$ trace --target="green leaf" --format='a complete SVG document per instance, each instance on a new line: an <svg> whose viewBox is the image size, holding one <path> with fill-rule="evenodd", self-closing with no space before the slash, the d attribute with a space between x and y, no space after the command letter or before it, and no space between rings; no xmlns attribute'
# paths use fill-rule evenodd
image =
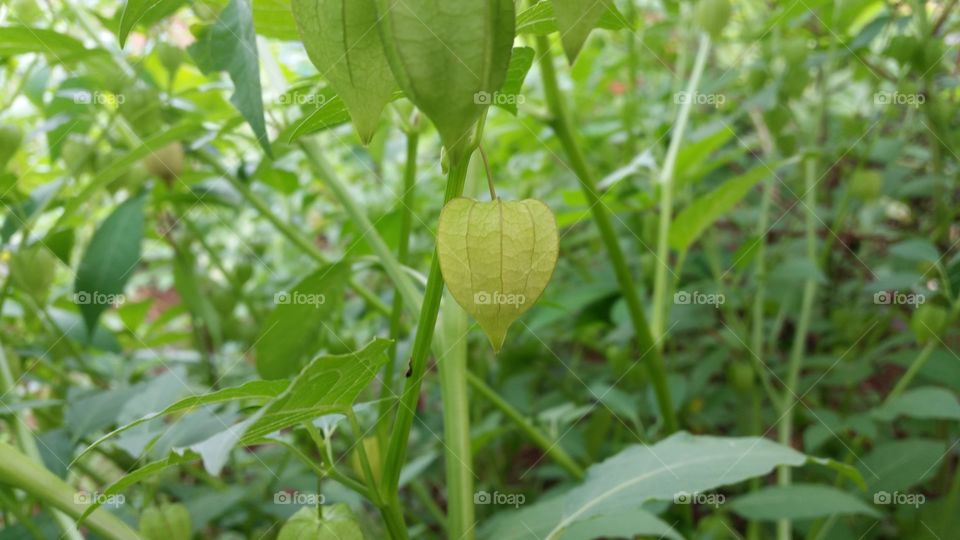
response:
<svg viewBox="0 0 960 540"><path fill-rule="evenodd" d="M183 4L185 0L127 0L124 4L120 16L118 33L118 38L121 48L124 47L129 34L137 23L146 18L151 21L156 21L165 16L173 12Z"/></svg>
<svg viewBox="0 0 960 540"><path fill-rule="evenodd" d="M268 155L273 157L265 127L256 39L253 24L250 0L231 0L214 24L201 30L195 43L188 48L189 53L203 73L208 75L214 72L227 71L235 88L230 100L241 113L250 125L259 143Z"/></svg>
<svg viewBox="0 0 960 540"><path fill-rule="evenodd" d="M739 176L727 181L709 193L695 200L676 216L670 228L669 244L674 250L683 251L689 248L705 230L724 214L730 210L759 182L771 173L771 168L764 165L760 165Z"/></svg>
<svg viewBox="0 0 960 540"><path fill-rule="evenodd" d="M558 237L556 221L550 209L538 200L480 202L465 198L458 198L449 202L442 210L437 233L437 249L444 280L456 302L476 319L487 335L495 351L500 351L509 327L521 314L530 309L544 291L551 278L558 256Z"/></svg>
<svg viewBox="0 0 960 540"><path fill-rule="evenodd" d="M364 144L368 144L373 136L383 109L390 100L396 85L377 31L377 12L372 2L352 0L293 0L292 8L305 48L312 62L344 102L351 115L356 129Z"/></svg>
<svg viewBox="0 0 960 540"><path fill-rule="evenodd" d="M316 358L296 376L285 391L265 406L256 422L246 430L241 442L249 443L277 431L323 415L342 411L350 407L363 389L367 387L388 360L385 353L391 341L378 338L359 351L342 355L327 355Z"/></svg>
<svg viewBox="0 0 960 540"><path fill-rule="evenodd" d="M124 285L128 281L140 260L140 252L144 231L144 207L145 194L130 198L114 210L95 232L78 267L74 289L76 302L83 316L89 333L93 333L100 315L112 304L121 302Z"/></svg>
<svg viewBox="0 0 960 540"><path fill-rule="evenodd" d="M561 41L568 60L572 65L585 43L587 38L602 16L610 7L610 0L552 0L554 7L557 28L561 35Z"/></svg>
<svg viewBox="0 0 960 540"><path fill-rule="evenodd" d="M253 13L254 25L258 34L266 37L290 41L295 41L300 38L289 0L253 0Z"/></svg>
<svg viewBox="0 0 960 540"><path fill-rule="evenodd" d="M943 458L946 447L942 441L915 438L908 440L897 440L880 444L858 462L858 467L868 483L868 490L873 493L880 491L891 492L908 488L921 483L934 474L938 465Z"/></svg>
<svg viewBox="0 0 960 540"><path fill-rule="evenodd" d="M256 343L256 367L261 377L268 379L288 377L299 370L303 358L314 354L319 344L318 336L322 333L334 306L339 304L336 299L343 289L351 269L348 264L337 264L323 267L301 281L289 290L279 292L274 295L275 308L263 325L263 331Z"/></svg>
<svg viewBox="0 0 960 540"><path fill-rule="evenodd" d="M522 11L517 16L517 23L516 34L546 35L557 32L557 25L554 13L554 6L552 1L541 1ZM630 27L625 18L617 9L612 2L607 2L607 8L595 25L598 29L619 30Z"/></svg>
<svg viewBox="0 0 960 540"><path fill-rule="evenodd" d="M0 57L14 56L29 53L39 53L47 56L59 63L68 63L94 53L102 53L102 50L89 50L85 48L82 42L70 36L47 29L16 25L0 27Z"/></svg>
<svg viewBox="0 0 960 540"><path fill-rule="evenodd" d="M276 540L363 540L364 536L350 508L344 503L337 503L323 508L323 519L319 517L315 508L309 507L303 507L286 522L280 531Z"/></svg>
<svg viewBox="0 0 960 540"><path fill-rule="evenodd" d="M491 0L480 2L473 0L406 0L402 2L391 0L376 0L380 22L379 26L386 54L396 80L407 96L436 126L447 149L451 151L466 144L470 130L488 104L483 101L484 93L491 95L500 88L507 74L514 37L515 12L513 0Z"/></svg>
<svg viewBox="0 0 960 540"><path fill-rule="evenodd" d="M656 499L671 501L683 494L703 492L766 474L779 465L800 466L808 462L807 456L788 447L757 437L729 438L691 435L687 433L677 433L651 446L641 445L631 446L618 454L590 468L583 483L560 496L530 505L510 514L499 527L485 536L501 540L505 536L512 538L565 538L566 531L574 525L602 516L620 513L625 509L638 509L647 501ZM543 505L551 506L550 511L544 511ZM508 534L510 530L524 533Z"/></svg>
<svg viewBox="0 0 960 540"><path fill-rule="evenodd" d="M496 98L492 100L493 104L515 115L518 111L518 104L522 104L525 100L521 93L523 83L534 61L535 51L528 47L515 47L512 53L506 79L501 88L496 94Z"/></svg>
<svg viewBox="0 0 960 540"><path fill-rule="evenodd" d="M872 415L875 419L883 421L890 421L900 416L922 419L937 419L960 420L960 404L955 394L947 389L936 387L924 387L906 391L901 395L885 403L873 411Z"/></svg>
<svg viewBox="0 0 960 540"><path fill-rule="evenodd" d="M753 521L785 519L798 520L811 519L836 515L846 515L857 514L878 518L881 514L857 497L833 487L824 485L795 484L787 486L770 486L737 498L728 503L728 507L745 518Z"/></svg>

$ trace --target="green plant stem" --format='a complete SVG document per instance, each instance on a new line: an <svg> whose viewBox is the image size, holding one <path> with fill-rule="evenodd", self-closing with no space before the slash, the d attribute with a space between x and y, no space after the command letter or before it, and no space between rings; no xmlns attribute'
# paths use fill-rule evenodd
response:
<svg viewBox="0 0 960 540"><path fill-rule="evenodd" d="M538 36L536 42L546 101L552 117L551 126L564 148L573 170L577 177L605 245L619 285L632 320L641 357L646 363L655 392L666 432L677 431L678 424L669 391L663 359L650 331L635 282L617 238L608 208L603 204L597 191L596 182L587 165L582 151L573 134L571 122L561 98L549 42L545 36Z"/></svg>
<svg viewBox="0 0 960 540"><path fill-rule="evenodd" d="M662 348L667 312L666 300L668 293L667 288L668 284L667 273L669 269L669 236L672 214L674 175L676 161L683 139L690 112L710 48L709 34L701 33L698 49L693 69L687 82L686 93L687 99L683 101L673 126L673 132L666 156L659 175L660 198L660 207L657 248L657 262L655 273L653 300L653 308L651 320L651 332L658 345Z"/></svg>
<svg viewBox="0 0 960 540"><path fill-rule="evenodd" d="M410 489L421 502L430 515L443 530L445 537L449 537L446 527L447 527L446 520L443 512L439 507L424 484L422 480L415 479L410 482Z"/></svg>
<svg viewBox="0 0 960 540"><path fill-rule="evenodd" d="M796 393L805 350L806 338L817 288L816 280L807 279L804 285L801 308L790 356L784 394L782 400L783 408L781 420L778 427L778 440L783 445L790 446L793 433L793 410L796 403ZM817 160L809 155L805 162L805 202L806 210L805 219L806 255L811 264L816 266L818 261L816 255L816 223L817 219L815 215L816 195L815 189ZM777 522L777 530L778 540L788 540L791 536L791 521L783 519ZM778 485L785 486L791 483L791 467L782 466L778 468Z"/></svg>
<svg viewBox="0 0 960 540"><path fill-rule="evenodd" d="M404 173L403 193L401 200L401 218L397 263L405 266L408 262L409 246L413 217L412 209L415 203L417 163L417 155L419 139L419 131L412 129L406 132L406 159ZM389 326L390 335L393 340L389 350L389 361L385 367L380 396L381 400L379 414L381 447L386 445L388 434L385 420L393 403L396 365L398 361L397 349L402 327L402 318L405 300L401 294L394 294Z"/></svg>
<svg viewBox="0 0 960 540"><path fill-rule="evenodd" d="M19 446L26 456L37 464L42 466L43 462L33 434L22 417L23 411L15 411L12 415L11 422L14 428ZM0 394L14 396L16 382L12 374L6 354L0 344ZM53 510L52 515L65 536L71 540L83 540L73 521L65 514L57 510Z"/></svg>
<svg viewBox="0 0 960 540"><path fill-rule="evenodd" d="M306 139L301 142L301 146L305 153L312 168L322 181L334 194L346 211L351 220L363 231L373 231L375 227L351 195L346 186L334 172L333 169L323 156L315 139ZM398 292L402 296L407 307L415 315L419 310L419 294L410 277L402 268L388 246L379 235L368 234L366 237Z"/></svg>
<svg viewBox="0 0 960 540"><path fill-rule="evenodd" d="M473 496L474 490L474 474L472 468L472 456L466 375L467 371L467 334L469 329L465 312L447 295L440 318L439 333L435 339L440 343L443 353L438 359L438 367L443 408L444 446L447 493L447 537L468 540L474 539L475 519Z"/></svg>
<svg viewBox="0 0 960 540"><path fill-rule="evenodd" d="M434 253L418 320L411 358L410 371L405 384L390 441L384 471L384 485L390 497L396 499L400 473L405 459L410 431L418 404L421 384L427 367L427 358L431 345L443 289L443 281L436 252ZM449 201L462 193L471 154L467 152L461 159L451 160L444 200Z"/></svg>
<svg viewBox="0 0 960 540"><path fill-rule="evenodd" d="M573 477L578 480L582 480L585 475L584 471L568 453L555 441L549 438L531 423L516 409L486 384L483 380L473 373L468 371L467 376L468 383L485 398L518 426L529 438Z"/></svg>
<svg viewBox="0 0 960 540"><path fill-rule="evenodd" d="M910 384L929 359L933 352L941 343L941 339L939 335L935 337L931 336L930 340L926 343L907 370L900 378L897 383L887 396L884 402L889 402L902 394L908 388ZM950 328L952 323L960 313L960 298L955 299L948 313L947 320L944 328Z"/></svg>
<svg viewBox="0 0 960 540"><path fill-rule="evenodd" d="M209 165L232 185L249 204L255 208L260 215L266 219L285 237L307 255L319 263L324 264L331 263L312 242L290 224L280 219L264 201L258 196L242 181L229 171L214 157L205 151L200 151L195 154L197 158ZM390 313L389 307L374 293L359 283L353 277L349 281L351 287L375 309L386 315Z"/></svg>

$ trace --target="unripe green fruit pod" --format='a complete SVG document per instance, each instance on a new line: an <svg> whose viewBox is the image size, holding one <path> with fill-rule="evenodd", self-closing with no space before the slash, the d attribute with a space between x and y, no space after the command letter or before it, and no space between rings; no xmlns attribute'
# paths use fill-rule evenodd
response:
<svg viewBox="0 0 960 540"><path fill-rule="evenodd" d="M192 535L192 524L188 509L183 504L176 503L147 507L141 514L139 523L140 535L144 540L189 540Z"/></svg>
<svg viewBox="0 0 960 540"><path fill-rule="evenodd" d="M883 182L883 178L879 172L870 170L860 170L855 173L851 180L850 187L851 195L863 201L870 201L876 199L882 194Z"/></svg>
<svg viewBox="0 0 960 540"><path fill-rule="evenodd" d="M930 304L923 304L915 310L911 319L910 326L918 342L924 344L931 340L936 339L942 332L946 326L948 315L946 310L938 306Z"/></svg>
<svg viewBox="0 0 960 540"><path fill-rule="evenodd" d="M746 393L752 390L754 386L754 368L749 362L741 360L735 360L728 366L727 373L727 381L735 390L742 393Z"/></svg>
<svg viewBox="0 0 960 540"><path fill-rule="evenodd" d="M699 0L695 9L695 20L697 25L704 31L710 35L712 39L718 39L722 33L730 18L732 10L730 0Z"/></svg>
<svg viewBox="0 0 960 540"><path fill-rule="evenodd" d="M277 536L277 540L363 540L364 536L350 508L345 503L338 503L330 506L323 506L323 519L319 517L316 509L308 506L302 508L291 517L284 525Z"/></svg>
<svg viewBox="0 0 960 540"><path fill-rule="evenodd" d="M183 166L184 152L180 142L174 142L164 147L154 150L144 158L144 164L149 172L169 182L180 175Z"/></svg>
<svg viewBox="0 0 960 540"><path fill-rule="evenodd" d="M0 170L4 169L16 153L22 142L22 132L19 127L12 125L0 126Z"/></svg>
<svg viewBox="0 0 960 540"><path fill-rule="evenodd" d="M553 274L559 251L557 226L553 213L543 202L536 200L479 202L471 199L459 198L451 200L444 208L439 219L437 246L441 270L446 284L457 303L480 324L497 353L501 349L509 326L523 313L531 308L544 291Z"/></svg>
<svg viewBox="0 0 960 540"><path fill-rule="evenodd" d="M57 259L55 255L42 245L35 245L24 248L14 253L10 260L9 266L11 278L16 286L36 300L42 303L46 298L54 281Z"/></svg>

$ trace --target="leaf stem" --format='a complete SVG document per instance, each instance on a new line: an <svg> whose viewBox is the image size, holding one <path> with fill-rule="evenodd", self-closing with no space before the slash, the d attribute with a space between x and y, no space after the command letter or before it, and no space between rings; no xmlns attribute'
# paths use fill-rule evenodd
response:
<svg viewBox="0 0 960 540"><path fill-rule="evenodd" d="M491 198L491 200L497 200L498 198L495 188L493 179L489 163L486 152L482 145L478 145L479 152L482 158L483 163L488 183L488 187Z"/></svg>
<svg viewBox="0 0 960 540"><path fill-rule="evenodd" d="M550 439L530 422L515 408L492 389L479 377L473 373L468 371L467 376L468 383L485 398L511 420L538 446L570 474L574 479L581 480L585 477L584 471L566 451L555 441Z"/></svg>
<svg viewBox="0 0 960 540"><path fill-rule="evenodd" d="M578 179L607 251L632 321L642 360L645 360L655 392L660 413L663 419L665 431L672 432L677 430L678 424L667 383L666 372L660 350L655 343L650 331L635 282L617 238L608 208L602 201L596 187L596 182L587 165L582 151L573 134L570 120L562 101L549 43L545 36L538 36L536 42L546 101L552 117L551 126L564 148L573 171Z"/></svg>
<svg viewBox="0 0 960 540"><path fill-rule="evenodd" d="M686 99L682 101L678 115L673 127L673 132L665 159L660 171L659 179L660 195L660 208L656 259L658 263L656 266L653 299L653 310L651 320L651 331L654 338L658 340L658 346L662 347L667 312L666 303L668 282L667 273L669 269L669 237L672 213L675 165L693 103L710 49L711 42L708 34L704 32L700 36L698 50L685 92Z"/></svg>

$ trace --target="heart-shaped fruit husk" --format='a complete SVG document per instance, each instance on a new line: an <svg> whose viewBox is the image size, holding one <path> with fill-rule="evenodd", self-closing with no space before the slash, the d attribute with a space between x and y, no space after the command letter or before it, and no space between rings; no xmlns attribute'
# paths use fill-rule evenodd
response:
<svg viewBox="0 0 960 540"><path fill-rule="evenodd" d="M439 222L437 246L441 270L446 284L455 300L478 322L487 335L495 351L501 350L509 326L523 313L531 308L544 291L551 278L558 256L558 237L556 221L552 212L543 202L536 200L479 202L465 197L450 200L442 210Z"/></svg>

